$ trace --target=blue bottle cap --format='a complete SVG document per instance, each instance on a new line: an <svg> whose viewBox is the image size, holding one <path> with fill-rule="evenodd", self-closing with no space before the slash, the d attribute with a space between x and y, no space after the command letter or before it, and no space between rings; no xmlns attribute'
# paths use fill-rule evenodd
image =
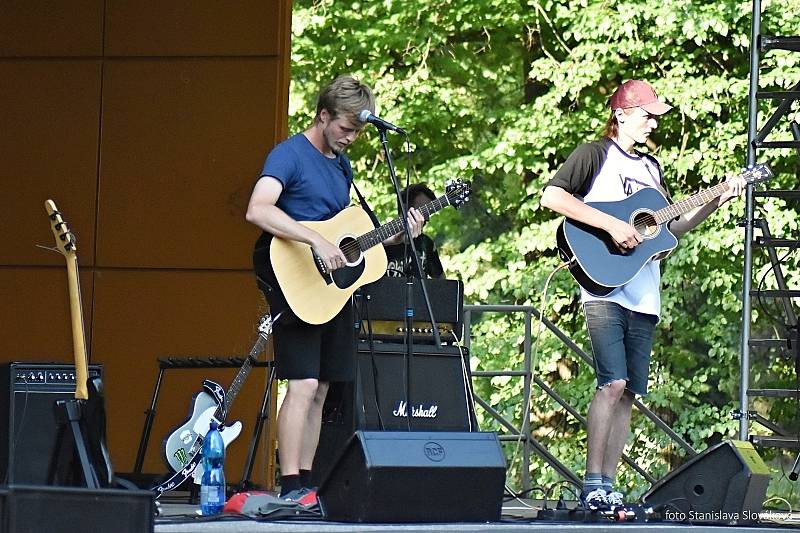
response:
<svg viewBox="0 0 800 533"><path fill-rule="evenodd" d="M214 430L218 428L218 424L217 423L215 420L211 420L210 423L210 430Z"/></svg>

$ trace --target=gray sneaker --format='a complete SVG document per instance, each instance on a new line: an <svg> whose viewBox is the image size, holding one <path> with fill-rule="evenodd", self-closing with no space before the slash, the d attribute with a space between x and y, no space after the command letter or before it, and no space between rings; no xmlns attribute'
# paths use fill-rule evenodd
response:
<svg viewBox="0 0 800 533"><path fill-rule="evenodd" d="M607 492L606 491L605 498L607 505L613 508L618 507L624 506L624 497L622 493L615 491Z"/></svg>

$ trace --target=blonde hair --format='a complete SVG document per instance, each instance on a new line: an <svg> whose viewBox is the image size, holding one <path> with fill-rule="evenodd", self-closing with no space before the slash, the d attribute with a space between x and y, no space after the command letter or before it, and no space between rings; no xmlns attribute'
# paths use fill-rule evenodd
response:
<svg viewBox="0 0 800 533"><path fill-rule="evenodd" d="M327 110L332 119L342 116L346 116L359 123L359 113L365 109L375 113L375 99L371 89L350 75L340 75L328 85L321 90L318 96L314 123L320 122L320 114L323 109Z"/></svg>

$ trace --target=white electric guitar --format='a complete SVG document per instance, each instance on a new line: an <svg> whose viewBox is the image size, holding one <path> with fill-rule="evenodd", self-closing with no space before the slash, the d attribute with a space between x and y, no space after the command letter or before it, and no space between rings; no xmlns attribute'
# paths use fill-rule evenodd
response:
<svg viewBox="0 0 800 533"><path fill-rule="evenodd" d="M226 448L232 442L239 436L242 430L242 424L238 420L230 424L225 423L226 418L232 404L252 368L253 363L264 349L272 329L272 317L267 313L260 320L258 328L258 338L235 378L226 392L220 385L210 380L203 380L203 391L194 396L190 416L184 423L169 433L164 442L163 450L166 463L175 474L166 482L154 489L160 494L177 486L190 476L194 475L195 483L199 483L203 470L200 460L203 441L212 420L217 422Z"/></svg>

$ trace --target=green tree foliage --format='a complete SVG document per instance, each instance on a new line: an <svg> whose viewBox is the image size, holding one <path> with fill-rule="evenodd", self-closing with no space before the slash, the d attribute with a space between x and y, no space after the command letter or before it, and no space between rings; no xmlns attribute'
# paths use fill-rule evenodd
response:
<svg viewBox="0 0 800 533"><path fill-rule="evenodd" d="M553 242L558 219L539 205L541 189L577 144L598 137L608 114L607 99L616 85L628 78L649 79L676 110L662 118L649 148L660 161L675 198L714 184L745 164L751 4L738 1L645 0L560 2L545 0L297 0L294 6L291 125L296 132L310 124L317 88L340 73L352 73L375 87L381 116L411 131L411 155L406 159L399 136L390 141L400 172L441 192L446 179L459 177L473 181L473 200L460 211L446 210L432 220L427 231L436 236L449 276L464 279L468 304L539 304L547 277L560 262ZM729 415L738 406L743 232L736 224L744 212L742 199L716 214L686 238L664 265L663 317L658 327L650 395L645 401L698 450L735 435L738 425ZM536 373L583 414L594 390L593 372L550 333L539 337ZM473 369L521 369L523 332L519 316L486 313L473 325ZM534 433L565 465L583 473L585 431L575 419L536 388L529 415ZM395 204L376 132L368 128L350 152L359 184L381 216L394 216ZM642 416L635 416L629 454L657 479L681 460L684 453ZM546 315L582 348L589 350L576 283L562 270L549 285ZM522 385L519 379L477 380L476 393L518 426L523 415ZM790 358L778 351L753 353L753 386L793 388L796 378ZM770 51L762 65L762 87L787 90L800 80L800 54ZM766 2L761 26L766 34L793 35L800 26L800 1ZM799 238L797 204L760 200L759 211L776 237ZM797 152L774 149L760 154L777 172L771 188L798 188ZM796 433L800 431L797 402L758 400L758 411ZM753 337L774 336L781 328L776 305L754 305ZM782 474L790 455L765 451L775 470L770 492L798 501ZM623 468L619 480L636 495L648 486L632 469ZM755 282L774 289L774 279L762 254L757 254ZM551 484L558 476L534 457L533 482ZM783 268L791 287L799 285L796 253L787 257ZM482 428L506 431L481 412ZM518 459L509 471L511 484L519 482ZM786 119L772 138L789 138ZM762 101L760 124L773 108ZM519 458L511 446L508 458Z"/></svg>

